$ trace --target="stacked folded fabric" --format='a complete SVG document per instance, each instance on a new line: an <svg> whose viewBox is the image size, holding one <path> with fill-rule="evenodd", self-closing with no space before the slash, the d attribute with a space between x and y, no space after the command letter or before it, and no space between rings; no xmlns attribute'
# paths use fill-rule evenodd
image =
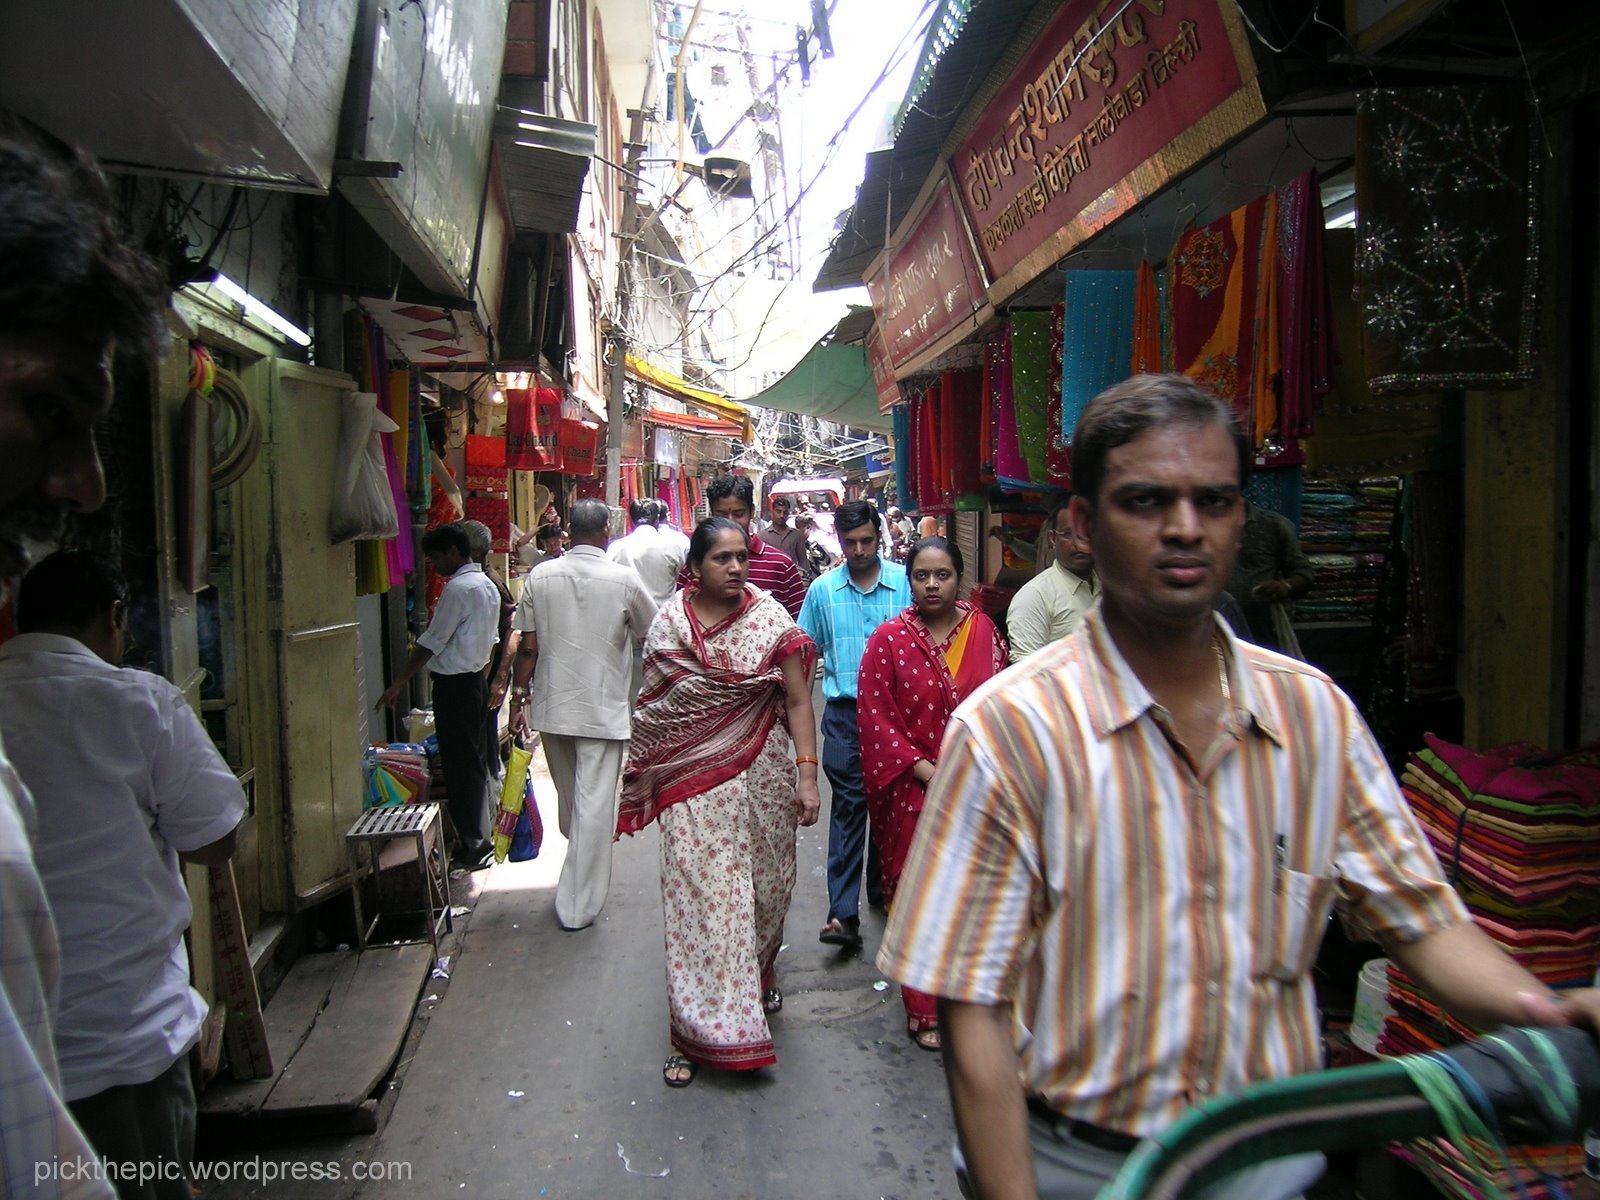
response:
<svg viewBox="0 0 1600 1200"><path fill-rule="evenodd" d="M1593 980L1600 957L1600 751L1595 748L1552 758L1526 746L1508 746L1478 753L1425 734L1425 748L1410 755L1401 780L1402 791L1477 924L1538 978L1554 988L1586 986ZM1473 1036L1478 1032L1446 1015L1403 971L1389 966L1389 1014L1377 1044L1381 1055L1422 1054ZM1547 1182L1574 1179L1584 1162L1576 1144L1518 1150L1517 1177L1531 1196L1554 1195ZM1400 1156L1442 1179L1460 1179L1460 1156L1446 1143L1428 1142L1395 1150Z"/></svg>
<svg viewBox="0 0 1600 1200"><path fill-rule="evenodd" d="M1306 482L1301 502L1300 544L1315 568L1315 587L1311 593L1296 603L1295 620L1298 624L1340 623L1370 621L1377 603L1398 497L1398 480L1389 477L1349 482Z"/></svg>

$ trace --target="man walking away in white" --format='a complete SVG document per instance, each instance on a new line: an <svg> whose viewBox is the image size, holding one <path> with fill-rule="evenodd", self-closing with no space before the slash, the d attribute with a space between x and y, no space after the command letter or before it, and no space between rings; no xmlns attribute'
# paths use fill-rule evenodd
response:
<svg viewBox="0 0 1600 1200"><path fill-rule="evenodd" d="M496 644L500 593L471 555L470 536L457 524L445 524L425 532L421 542L423 553L437 572L448 579L427 629L420 635L403 670L377 702L376 708L397 705L409 680L425 667L430 670L435 727L452 820L456 833L455 865L470 871L487 867L494 859L489 824L490 749L485 716L488 698L487 669Z"/></svg>
<svg viewBox="0 0 1600 1200"><path fill-rule="evenodd" d="M198 1040L207 1005L189 985L190 965L182 937L192 917L179 859L211 866L227 863L245 807L243 791L178 688L157 675L120 667L126 632L127 586L114 566L89 553L70 550L51 555L24 577L18 595L18 636L0 647L0 728L37 811L36 860L60 933L62 974L56 1040L64 1096L98 1156L110 1162L147 1166L153 1179L124 1193L154 1200L186 1200L197 1113L187 1054Z"/></svg>
<svg viewBox="0 0 1600 1200"><path fill-rule="evenodd" d="M609 561L635 569L658 609L677 590L677 577L685 562L685 555L679 552L677 544L660 531L659 526L664 507L652 499L636 499L629 502L629 512L633 527L630 533L612 542L607 551ZM629 704L635 700L642 685L643 640L634 645Z"/></svg>
<svg viewBox="0 0 1600 1200"><path fill-rule="evenodd" d="M555 895L559 925L570 931L587 927L600 915L609 887L620 775L631 726L630 684L634 644L643 640L657 609L637 571L605 558L609 512L603 501L588 499L574 504L569 523L571 550L559 560L532 573L525 584L513 625L521 637L514 664L512 729L515 736L537 729L557 792L559 827L569 844Z"/></svg>

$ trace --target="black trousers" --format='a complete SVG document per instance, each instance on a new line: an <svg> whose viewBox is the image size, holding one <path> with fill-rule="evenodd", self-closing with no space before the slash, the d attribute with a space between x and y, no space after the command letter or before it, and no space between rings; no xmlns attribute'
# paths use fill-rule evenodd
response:
<svg viewBox="0 0 1600 1200"><path fill-rule="evenodd" d="M118 1165L116 1188L119 1200L190 1200L193 1194L188 1180L195 1139L196 1101L189 1070L189 1057L186 1052L158 1077L144 1084L117 1086L68 1104L98 1158ZM132 1164L147 1164L145 1171L129 1170Z"/></svg>
<svg viewBox="0 0 1600 1200"><path fill-rule="evenodd" d="M490 776L485 714L489 687L482 671L451 675L432 675L433 706L441 763L449 798L449 808L459 841L456 853L463 858L477 857L490 847L488 781Z"/></svg>

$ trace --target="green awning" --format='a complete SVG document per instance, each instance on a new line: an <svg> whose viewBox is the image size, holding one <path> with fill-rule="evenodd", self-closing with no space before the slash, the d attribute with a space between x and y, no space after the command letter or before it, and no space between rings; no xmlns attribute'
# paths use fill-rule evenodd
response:
<svg viewBox="0 0 1600 1200"><path fill-rule="evenodd" d="M879 411L877 392L865 348L855 344L819 344L813 347L785 376L761 392L741 400L743 404L781 411L808 414L828 421L861 429L885 432L892 431L891 415Z"/></svg>

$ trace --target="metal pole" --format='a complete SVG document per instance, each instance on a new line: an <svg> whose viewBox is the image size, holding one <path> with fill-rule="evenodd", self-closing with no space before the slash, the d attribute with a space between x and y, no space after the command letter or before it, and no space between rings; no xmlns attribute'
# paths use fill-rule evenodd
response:
<svg viewBox="0 0 1600 1200"><path fill-rule="evenodd" d="M614 509L620 507L620 482L623 441L625 366L627 343L625 336L619 330L608 338L607 418L605 492L606 505Z"/></svg>

